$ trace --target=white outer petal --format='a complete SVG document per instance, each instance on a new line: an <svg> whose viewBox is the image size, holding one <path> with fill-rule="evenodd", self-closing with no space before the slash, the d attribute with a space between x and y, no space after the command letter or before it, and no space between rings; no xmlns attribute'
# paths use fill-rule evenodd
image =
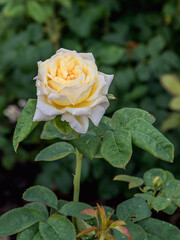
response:
<svg viewBox="0 0 180 240"><path fill-rule="evenodd" d="M94 61L95 63L95 61L94 57L92 53L79 53L79 54L82 58L87 60Z"/></svg>
<svg viewBox="0 0 180 240"><path fill-rule="evenodd" d="M73 107L73 108L69 106L65 107L64 110L65 111L75 116L81 116L85 115L90 116L91 114L91 110L96 106L104 102L108 102L107 97L103 96L99 96L98 98L91 102L87 102L87 106L85 107Z"/></svg>
<svg viewBox="0 0 180 240"><path fill-rule="evenodd" d="M114 77L114 75L110 75L102 73L103 72L99 72L98 71L99 75L103 75L106 82L106 84L102 90L101 94L102 93L103 94L107 94L108 92L108 90L112 81Z"/></svg>
<svg viewBox="0 0 180 240"><path fill-rule="evenodd" d="M106 88L107 83L105 79L104 75L101 74L101 76L99 73L98 78L98 83L97 81L98 86L94 94L89 97L88 100L89 101L91 101L97 98L101 95L102 89L104 89L105 86Z"/></svg>
<svg viewBox="0 0 180 240"><path fill-rule="evenodd" d="M107 101L103 102L96 106L91 109L91 115L89 117L91 121L92 121L95 126L99 126L98 125L105 112L109 105L108 99Z"/></svg>
<svg viewBox="0 0 180 240"><path fill-rule="evenodd" d="M59 110L54 107L48 103L47 103L45 98L42 94L42 96L38 96L37 104L36 107L36 111L34 116L33 121L47 121L53 119L58 115L61 115L66 112L63 110Z"/></svg>
<svg viewBox="0 0 180 240"><path fill-rule="evenodd" d="M86 133L88 129L89 125L89 121L87 116L74 116L70 114L66 113L61 117L62 122L63 121L67 121L71 127L73 129L77 132L82 133Z"/></svg>
<svg viewBox="0 0 180 240"><path fill-rule="evenodd" d="M91 108L87 107L81 108L76 108L66 107L65 110L67 112L70 114L74 115L75 116L89 116L91 112Z"/></svg>
<svg viewBox="0 0 180 240"><path fill-rule="evenodd" d="M74 50L70 50L62 48L59 48L61 49L57 50L55 55L52 56L55 56L62 53L70 53L74 55L80 55Z"/></svg>
<svg viewBox="0 0 180 240"><path fill-rule="evenodd" d="M77 53L74 49L73 51L71 50L66 49L62 48L58 49L60 50L57 50L55 55L54 56L58 54L65 53L70 53L74 55L78 56L78 55L84 59L87 60L95 62L95 61L94 57L92 53Z"/></svg>
<svg viewBox="0 0 180 240"><path fill-rule="evenodd" d="M43 95L43 94L47 95L49 93L48 88L49 87L45 87L45 83L44 85L38 78L36 81L37 95Z"/></svg>
<svg viewBox="0 0 180 240"><path fill-rule="evenodd" d="M35 113L33 120L34 122L39 121L48 121L53 119L57 116L50 116L43 114L37 107Z"/></svg>

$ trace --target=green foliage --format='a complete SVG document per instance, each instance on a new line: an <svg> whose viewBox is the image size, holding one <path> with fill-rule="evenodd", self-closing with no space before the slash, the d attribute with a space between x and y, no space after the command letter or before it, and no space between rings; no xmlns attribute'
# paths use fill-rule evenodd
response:
<svg viewBox="0 0 180 240"><path fill-rule="evenodd" d="M17 150L19 143L25 139L37 125L39 123L37 122L33 122L33 119L36 107L37 100L33 99L29 99L19 118L19 119L14 132L13 141L14 150L17 151Z"/></svg>
<svg viewBox="0 0 180 240"><path fill-rule="evenodd" d="M26 208L32 208L38 210L44 215L45 219L47 219L49 214L47 209L45 205L40 202L31 202L33 203L29 203L24 206ZM39 197L37 201L41 201L39 199ZM36 197L38 197L37 195ZM42 197L41 198L42 200Z"/></svg>
<svg viewBox="0 0 180 240"><path fill-rule="evenodd" d="M109 162L112 166L120 168L125 168L132 155L132 142L137 146L149 152L156 157L169 162L173 162L174 152L174 147L158 130L151 125L154 121L154 117L144 110L129 108L124 108L114 113L112 119L104 117L97 128L91 124L87 134L81 134L80 136L72 130L68 124L61 121L59 117L52 121L45 123L41 136L41 138L46 139L60 138L64 140L70 140L73 133L75 138L70 144L65 142L57 142L45 148L36 156L35 161L54 161L63 158L72 153L75 153L75 147L82 154L89 159L98 158L103 158Z"/></svg>
<svg viewBox="0 0 180 240"><path fill-rule="evenodd" d="M103 16L103 9L101 5L99 5L96 7L90 4L89 9L84 9L84 11L78 13L81 13L77 15L73 17L73 16L69 14L65 16L63 13L64 16L67 20L68 26L72 32L73 32L79 37L80 37L84 38L89 36L92 30L93 24ZM71 13L71 8L69 12ZM78 25L78 30L77 28Z"/></svg>
<svg viewBox="0 0 180 240"><path fill-rule="evenodd" d="M171 100L169 104L170 109L177 112L173 112L169 114L168 114L167 118L163 121L162 126L162 130L166 131L171 130L175 128L179 128L180 124L180 113L179 115L180 107L180 82L179 78L175 75L171 74L166 74L162 76L160 80L162 85L168 92L174 96Z"/></svg>
<svg viewBox="0 0 180 240"><path fill-rule="evenodd" d="M180 205L180 182L179 180L171 179L173 180L169 180L162 188L162 195L166 197L175 204L179 207Z"/></svg>
<svg viewBox="0 0 180 240"><path fill-rule="evenodd" d="M126 225L128 226L127 227L129 231L133 237L133 240L148 240L147 236L145 232L142 227L136 224L130 223ZM124 235L120 233L115 230L113 232L114 237L115 235L115 240L128 240L128 238L124 236Z"/></svg>
<svg viewBox="0 0 180 240"><path fill-rule="evenodd" d="M28 208L16 208L6 213L0 217L0 236L5 236L12 235L24 230L25 229L40 221L44 220L44 216L42 215L40 211L34 209Z"/></svg>
<svg viewBox="0 0 180 240"><path fill-rule="evenodd" d="M47 11L47 9L48 5L39 4L38 2L32 1L28 1L27 5L28 15L34 20L38 22L39 23L43 23L49 18L47 17L51 17L49 13L49 11Z"/></svg>
<svg viewBox="0 0 180 240"><path fill-rule="evenodd" d="M39 231L38 227L35 225L34 225L29 228L23 231L19 234L18 233L17 240L42 240L42 238Z"/></svg>
<svg viewBox="0 0 180 240"><path fill-rule="evenodd" d="M119 219L123 219L127 221L127 227L129 231L132 235L134 240L138 240L140 239L145 240L170 239L173 235L173 239L180 239L180 232L177 227L173 226L173 225L166 222L151 218L149 217L151 216L150 211L147 205L143 205L146 203L144 201L140 201L139 202L140 198L132 198L120 204L117 208L117 215ZM128 239L126 238L125 238L120 234L115 231L114 233L115 239L119 240L122 239ZM127 206L127 208L123 208L123 204ZM132 223L131 221L136 222L138 222L136 224ZM129 223L128 218L132 218L131 219ZM143 207L145 212L142 211Z"/></svg>
<svg viewBox="0 0 180 240"><path fill-rule="evenodd" d="M68 143L64 142L58 142L49 146L43 150L36 156L35 161L52 161L57 160L61 158L65 157L70 154L75 152L75 151L72 145Z"/></svg>
<svg viewBox="0 0 180 240"><path fill-rule="evenodd" d="M113 114L112 121L112 125L113 129L115 129L121 127L126 127L128 123L129 123L133 120L138 119L143 119L149 123L152 124L154 123L155 119L152 115L145 111L140 109L125 108L117 111Z"/></svg>
<svg viewBox="0 0 180 240"><path fill-rule="evenodd" d="M136 222L137 222L143 219L149 218L151 216L151 212L148 205L144 199L137 197L136 198L132 198L121 203L117 206L117 211L116 209L118 219L121 219L125 221L126 222L131 222L129 221Z"/></svg>
<svg viewBox="0 0 180 240"><path fill-rule="evenodd" d="M81 219L78 218L76 219L77 223L77 228L78 232L82 232L87 229L92 227L90 226L92 225L90 225L85 221ZM95 233L95 231L93 231L88 233L87 232L86 237L87 239L93 237ZM83 240L83 237L82 238Z"/></svg>
<svg viewBox="0 0 180 240"><path fill-rule="evenodd" d="M166 172L164 170L160 169L152 169L150 170L146 172L145 172L143 177L145 185L149 186L150 187L152 188L150 189L155 189L155 188L159 189L162 185L164 183L165 183L167 176L166 177Z"/></svg>
<svg viewBox="0 0 180 240"><path fill-rule="evenodd" d="M131 176L125 175L117 175L113 180L128 182L129 184L129 189L141 186L144 182L141 178Z"/></svg>
<svg viewBox="0 0 180 240"><path fill-rule="evenodd" d="M179 112L180 110L180 80L176 75L170 74L166 74L162 76L160 80L162 85L169 93L173 95L173 97L170 102L169 105L170 109L174 111L176 111L169 114L169 115L162 124L162 128L165 132L166 131L179 127L180 123L180 114L175 112Z"/></svg>
<svg viewBox="0 0 180 240"><path fill-rule="evenodd" d="M101 138L97 136L91 135L86 135L84 136L83 136L74 140L73 139L73 144L78 150L80 152L85 156L90 159L93 159L98 151L101 144Z"/></svg>
<svg viewBox="0 0 180 240"><path fill-rule="evenodd" d="M57 3L61 4L66 7L69 7L69 9L72 5L72 0L56 0Z"/></svg>
<svg viewBox="0 0 180 240"><path fill-rule="evenodd" d="M119 110L115 113L114 114L112 118L112 126L113 128L122 127L126 128L126 129L131 131L132 136L132 140L135 145L147 151L148 151L155 156L160 158L166 161L172 161L174 152L173 145L161 134L152 126L150 124L154 123L154 119L151 115L144 111L139 109L125 109L127 108ZM166 149L166 151L163 150Z"/></svg>
<svg viewBox="0 0 180 240"><path fill-rule="evenodd" d="M83 178L91 181L92 177L98 181L97 185L99 197L109 199L119 194L122 188L118 188L111 182L114 175L125 173L119 169L113 169L100 159L104 155L107 161L116 166L125 167L129 160L132 150L132 142L139 147L166 161L171 162L173 158L173 146L151 125L155 119L146 112L132 108L141 108L153 114L158 119L155 126L159 129L160 122L166 119L162 126L163 131L172 130L164 135L173 142L178 150L180 142L179 132L172 129L179 127L179 114L169 113L168 105L171 97L161 86L158 80L162 75L168 77L166 81L168 92L173 91L176 98L170 102L169 108L179 111L179 78L174 79L171 74L179 75L180 65L179 36L180 22L178 1L162 1L152 0L147 5L145 1L104 0L92 1L72 1L56 0L50 1L0 0L0 50L2 62L0 66L0 108L1 124L4 130L11 127L9 132L0 130L0 149L3 156L2 166L10 170L16 161L27 161L34 158L34 145L38 151L47 146L39 139L39 128L35 130L19 149L18 156L14 156L10 138L14 125L3 114L4 109L11 103L18 105L18 99L35 97L35 91L33 78L37 73L36 61L48 59L60 46L85 52L93 51L99 71L115 75L110 92L118 99L112 102L107 112L109 116L119 108L122 114L117 111L113 116L112 123L110 118L103 118L99 126L90 128L88 134L98 141L95 148L91 140L82 146L82 141L76 144L76 140L70 143L90 159L97 157L92 163L84 157ZM55 216L44 222L44 216L47 220L47 209L40 203L35 202L25 206L26 211L32 210L39 213L40 219L30 225L23 225L29 221L13 216L14 223L20 221L16 229L22 232L18 235L18 239L52 239L53 235L55 239L75 239L75 231L67 218L59 219L60 213L54 212ZM179 205L179 182L167 171L153 170L144 176L145 185L142 189L143 193L137 195L143 199L154 209L172 214ZM67 194L71 190L72 182L73 157L69 156L63 160L49 163L41 163L42 173L38 176L42 183L60 189ZM149 218L137 223L128 223L127 227L135 240L179 239L179 230L171 225L158 220ZM127 174L139 176L149 168L161 167L173 170L174 174L178 176L179 172L178 160L173 166L155 160L149 155L134 148L133 159L127 166ZM80 134L80 138L73 132L69 133L63 123L56 120L45 123L41 138L51 140L50 145L54 143L55 138L66 141L71 139L85 140L86 136ZM31 117L27 117L22 123L18 133L14 139L14 147L16 151L19 144L34 128ZM74 232L71 236L66 233L52 230L52 226L56 226L57 222L68 225L70 233ZM115 239L127 239L124 235L114 230ZM119 178L138 185L133 177ZM106 148L106 145L115 151L117 158L111 155ZM7 218L7 222L5 228L9 227L5 234L9 234L11 221ZM119 141L120 137L116 136L120 133L125 137ZM179 152L175 152L175 158L179 159ZM41 233L38 225L41 220ZM141 138L137 140L137 131ZM129 110L121 109L129 106ZM93 169L90 175L90 165ZM50 229L52 235L47 235ZM138 168L133 165L136 161ZM149 131L154 133L153 138ZM51 151L50 158L54 157ZM18 124L23 115L22 112ZM102 147L98 144L102 142ZM0 219L4 218L4 214Z"/></svg>
<svg viewBox="0 0 180 240"><path fill-rule="evenodd" d="M29 240L36 239L34 240L51 239L54 237L54 239L69 239L68 237L75 240L75 229L72 223L65 217L59 215L57 208L60 209L66 203L62 200L58 201L56 195L49 189L42 186L35 186L26 190L23 195L23 199L27 201L33 201L32 203L28 203L22 208L17 208L10 211L6 213L0 217L0 236L6 236L14 234L21 232L17 236L18 240L28 239ZM45 205L49 206L56 209L56 211L50 212L51 216L49 216L49 213ZM73 209L70 210L73 212ZM86 205L86 207L90 205Z"/></svg>
<svg viewBox="0 0 180 240"><path fill-rule="evenodd" d="M120 203L117 207L115 215L112 208L108 207L104 207L97 204L97 208L91 206L82 202L68 202L61 199L57 201L56 195L50 190L41 186L34 186L34 187L27 189L23 197L25 200L32 201L39 201L26 204L24 207L11 210L0 217L0 236L8 236L20 232L17 236L17 240L36 240L65 239L77 239L76 237L80 237L80 239L94 239L98 236L105 237L113 237L118 240L124 239L137 240L146 240L152 239L151 236L155 239L168 239L172 235L174 239L180 239L180 231L174 226L165 222L151 218L151 212L149 207L145 200L141 197L135 197ZM77 236L74 225L68 220L66 216L72 216L77 218ZM176 185L174 192L168 193L173 195L175 192L179 192L179 185ZM48 213L47 209L43 203L54 208ZM168 180L172 177L167 172ZM172 184L166 187L172 188ZM163 191L166 192L165 188Z"/></svg>
<svg viewBox="0 0 180 240"><path fill-rule="evenodd" d="M173 239L179 240L180 238L180 232L178 228L169 223L152 218L148 218L139 222L136 224L131 223L127 225L128 228L133 237L133 240L162 240L167 239L167 240L172 238ZM125 240L129 238L127 238L120 234L116 232L114 232L115 239L118 240L125 239Z"/></svg>
<svg viewBox="0 0 180 240"><path fill-rule="evenodd" d="M161 128L162 128L163 131L166 131L171 130L175 128L179 128L180 126L180 113L178 113L172 112L174 113L170 113L167 118L166 118L162 124Z"/></svg>
<svg viewBox="0 0 180 240"><path fill-rule="evenodd" d="M73 240L77 239L74 237L76 236L75 229L72 223L66 218L62 216L58 215L53 215L48 218L47 222L41 222L39 226L39 229L42 236L44 240L51 240L53 237L53 239L62 240L67 240L71 239Z"/></svg>
<svg viewBox="0 0 180 240"><path fill-rule="evenodd" d="M151 39L150 40L148 43L147 50L148 54L152 56L156 56L162 51L165 46L166 43L164 38L160 35L156 36Z"/></svg>
<svg viewBox="0 0 180 240"><path fill-rule="evenodd" d="M164 88L173 95L176 96L176 95L180 95L180 82L179 78L175 75L171 74L166 74L162 76L160 80L161 80L161 83Z"/></svg>
<svg viewBox="0 0 180 240"><path fill-rule="evenodd" d="M86 52L92 51L96 59L97 66L100 71L115 75L110 91L118 100L112 101L107 111L109 116L118 109L125 107L137 107L148 111L157 117L156 127L160 129L160 122L167 118L169 114L168 106L170 99L169 94L163 89L158 80L162 75L172 73L178 76L180 67L179 50L178 42L179 42L178 32L180 28L178 13L179 5L178 1L159 1L153 0L147 5L144 0L140 2L136 0L130 3L123 0L74 1L58 0L49 1L45 0L31 1L20 0L14 1L10 0L6 1L1 0L0 29L0 50L2 62L0 68L0 107L1 125L9 128L10 132L0 137L1 150L3 157L2 166L11 170L16 162L32 160L36 152L28 150L36 148L38 152L45 147L44 141L39 142L38 127L21 146L19 155L16 157L11 146L11 137L14 126L3 114L4 109L10 104L18 105L18 99L36 98L33 77L37 75L37 61L47 59L60 47ZM147 161L143 160L143 153L134 149L133 157L139 166L137 174L132 162L127 168L128 174L139 175L150 167L166 167L173 170L175 175L179 175L179 166L176 160L174 166L166 165L162 162L150 161L149 154ZM116 169L108 168L106 162L101 162L101 170L104 174L99 173L98 186L98 195L105 197L101 187L105 181L110 186L112 176L117 174ZM171 127L162 131L171 130L164 134L179 148L180 139L179 134ZM50 175L42 163L40 165L46 183L51 181ZM75 138L74 132L66 136L54 132L55 136L61 139ZM109 199L121 193L121 188L115 191L108 191L106 195ZM179 127L178 120L173 118L174 129ZM88 176L94 180L96 172ZM55 185L60 191L62 183ZM176 152L175 157L177 160L180 154ZM99 161L92 166L98 166ZM68 169L64 175L69 175ZM70 186L67 191L71 190Z"/></svg>
<svg viewBox="0 0 180 240"><path fill-rule="evenodd" d="M69 202L65 204L64 204L60 210L60 213L64 214L64 215L76 217L82 219L90 219L91 217L87 215L81 214L81 210L82 212L83 210L88 208L89 209L94 209L91 206L85 203L81 202Z"/></svg>
<svg viewBox="0 0 180 240"><path fill-rule="evenodd" d="M172 144L159 132L152 126L142 119L136 119L127 124L129 125L127 127L132 133L132 140L135 145L149 152L156 157L169 162L172 162L174 157L174 148Z"/></svg>
<svg viewBox="0 0 180 240"><path fill-rule="evenodd" d="M171 100L169 105L172 110L176 111L180 111L180 81L178 77L172 74L166 74L161 77L161 83L166 90L173 95L174 95L173 99Z"/></svg>
<svg viewBox="0 0 180 240"><path fill-rule="evenodd" d="M53 123L54 123L53 119L52 121L49 121L45 123L41 136L41 139L45 139L48 140L56 138L67 140L70 140L76 138L76 134L77 133L73 132L69 134L65 135L59 132L55 127ZM62 133L62 130L61 131Z"/></svg>
<svg viewBox="0 0 180 240"><path fill-rule="evenodd" d="M110 100L115 100L117 98L112 94L106 94L107 98Z"/></svg>
<svg viewBox="0 0 180 240"><path fill-rule="evenodd" d="M161 169L157 168L155 169L151 169L144 173L143 179L130 176L126 175L119 175L114 178L114 180L125 181L129 182L129 184L133 184L133 187L139 187L139 189L143 192L141 193L136 193L135 195L136 197L140 197L147 201L147 202L150 206L152 208L157 211L157 212L162 211L168 214L173 214L177 208L178 207L180 206L180 181L174 178L173 174L168 171L165 171ZM144 187L142 188L143 183L144 183Z"/></svg>
<svg viewBox="0 0 180 240"><path fill-rule="evenodd" d="M165 209L170 205L171 201L169 198L166 198L159 196L156 197L151 199L151 205L153 209L157 211L161 211Z"/></svg>
<svg viewBox="0 0 180 240"><path fill-rule="evenodd" d="M130 132L126 130L122 129L117 129L117 130L113 132L111 131L107 131L104 137L102 146L101 151L102 156L113 166L115 167L119 167L124 168L129 161L131 157L132 153L132 149L131 136Z"/></svg>
<svg viewBox="0 0 180 240"><path fill-rule="evenodd" d="M51 208L50 211L51 216L52 214L57 212L57 210L58 208L58 211L67 203L69 202L65 200L60 200L62 199L58 200L58 201L57 209L54 208Z"/></svg>
<svg viewBox="0 0 180 240"><path fill-rule="evenodd" d="M52 207L57 208L58 202L58 200L56 196L52 191L45 187L41 186L33 186L25 191L23 195L23 199L27 201L39 201L47 205L48 206Z"/></svg>
<svg viewBox="0 0 180 240"><path fill-rule="evenodd" d="M149 152L156 157L169 162L172 162L174 157L174 148L172 144L156 129L151 125L154 121L154 117L145 111L138 109L125 108L115 112L112 118L112 125L113 131L107 131L104 137L101 149L101 154L112 166L124 168L130 160L132 153L132 142L137 146Z"/></svg>
<svg viewBox="0 0 180 240"><path fill-rule="evenodd" d="M180 96L176 96L178 97L174 97L171 101L170 103L170 107L172 110L179 111L180 111L180 106L179 108L180 104Z"/></svg>
<svg viewBox="0 0 180 240"><path fill-rule="evenodd" d="M98 126L93 128L94 132L93 130L91 134L93 135L94 133L98 136L102 138L107 130L111 130L111 118L109 118L105 116L103 117L102 118Z"/></svg>
<svg viewBox="0 0 180 240"><path fill-rule="evenodd" d="M167 223L168 222L161 221L157 219L151 218L143 220L139 223L143 228L147 234L148 238L148 240L153 238L156 240L156 239L161 240L167 240L171 239L178 240L180 239L180 233L179 229L171 224Z"/></svg>
<svg viewBox="0 0 180 240"><path fill-rule="evenodd" d="M57 116L53 121L53 123L55 127L61 134L65 135L65 136L70 134L73 130L69 125L69 123L65 121L61 121L61 117L59 116Z"/></svg>
<svg viewBox="0 0 180 240"><path fill-rule="evenodd" d="M19 3L19 4L16 5L13 1L9 1L9 3L3 8L3 12L5 16L10 17L18 17L23 15L25 11L25 7L24 5Z"/></svg>
<svg viewBox="0 0 180 240"><path fill-rule="evenodd" d="M124 48L114 45L108 45L100 43L98 43L93 46L93 47L89 49L90 51L94 52L95 58L101 62L103 64L112 65L116 64L121 60L123 56L125 51ZM103 50L106 49L106 51Z"/></svg>

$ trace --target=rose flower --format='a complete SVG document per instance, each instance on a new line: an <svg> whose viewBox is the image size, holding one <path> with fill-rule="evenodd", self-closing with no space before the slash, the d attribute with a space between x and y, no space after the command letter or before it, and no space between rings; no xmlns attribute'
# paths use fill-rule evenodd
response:
<svg viewBox="0 0 180 240"><path fill-rule="evenodd" d="M97 127L109 104L106 95L114 75L109 75L99 72L95 63L95 59L91 53L79 53L61 48L49 59L43 62L38 62L38 75L35 77L37 90L37 105L33 121L46 121L54 119L58 115L62 115L61 120L69 122L71 128L80 133L86 133L88 129L89 123L88 117Z"/></svg>

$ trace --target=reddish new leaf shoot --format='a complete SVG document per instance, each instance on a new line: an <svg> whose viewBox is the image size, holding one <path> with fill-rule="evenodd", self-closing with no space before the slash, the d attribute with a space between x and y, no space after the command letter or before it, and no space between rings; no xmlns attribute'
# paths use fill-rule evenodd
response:
<svg viewBox="0 0 180 240"><path fill-rule="evenodd" d="M129 232L127 228L122 225L126 225L126 223L122 220L117 220L115 221L110 219L114 213L114 211L112 211L110 215L106 218L106 213L104 207L97 204L97 208L95 209L85 209L80 213L83 214L88 215L96 218L97 222L97 226L96 226L89 228L86 229L77 235L77 237L79 237L87 234L93 231L97 231L96 232L94 235L95 237L99 237L98 238L97 240L115 240L114 236L109 232L111 228L112 229L115 229L122 233L124 235L131 240L133 240L132 236ZM100 218L100 223L99 220L99 216Z"/></svg>

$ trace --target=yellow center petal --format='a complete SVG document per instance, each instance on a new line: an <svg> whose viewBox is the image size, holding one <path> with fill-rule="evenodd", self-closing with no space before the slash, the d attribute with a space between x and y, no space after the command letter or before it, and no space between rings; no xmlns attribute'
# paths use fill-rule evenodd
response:
<svg viewBox="0 0 180 240"><path fill-rule="evenodd" d="M91 89L94 83L95 78L97 81L97 68L94 62L89 60L84 59L80 56L75 54L66 53L62 53L57 55L47 61L46 71L46 75L47 87L52 90L54 94L57 94L55 98L51 99L51 102L57 105L62 106L76 105L86 100L91 93ZM45 65L42 66L45 68Z"/></svg>

